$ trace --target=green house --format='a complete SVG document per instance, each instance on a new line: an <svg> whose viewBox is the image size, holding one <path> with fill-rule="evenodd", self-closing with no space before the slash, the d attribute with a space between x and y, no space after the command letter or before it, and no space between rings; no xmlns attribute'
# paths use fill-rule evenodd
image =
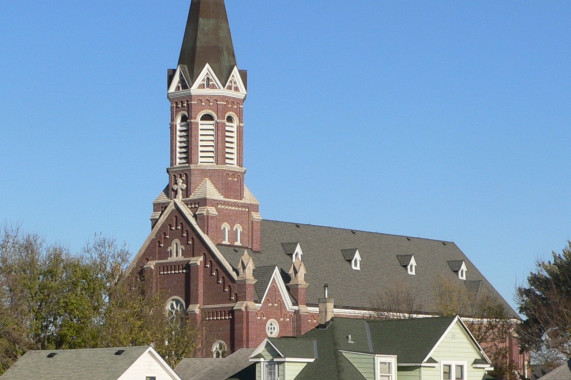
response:
<svg viewBox="0 0 571 380"><path fill-rule="evenodd" d="M256 380L299 380L303 379L352 380L357 379L382 380L482 380L491 368L491 362L465 325L458 317L441 317L437 318L404 319L398 320L382 320L335 318L299 337L267 338L250 356L250 361L256 362Z"/></svg>

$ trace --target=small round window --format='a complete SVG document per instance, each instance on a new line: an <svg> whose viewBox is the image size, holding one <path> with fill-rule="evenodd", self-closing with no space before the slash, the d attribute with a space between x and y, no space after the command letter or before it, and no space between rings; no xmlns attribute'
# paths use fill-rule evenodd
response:
<svg viewBox="0 0 571 380"><path fill-rule="evenodd" d="M266 332L269 338L270 337L277 337L279 333L279 325L277 321L273 319L271 319L267 322L266 327Z"/></svg>

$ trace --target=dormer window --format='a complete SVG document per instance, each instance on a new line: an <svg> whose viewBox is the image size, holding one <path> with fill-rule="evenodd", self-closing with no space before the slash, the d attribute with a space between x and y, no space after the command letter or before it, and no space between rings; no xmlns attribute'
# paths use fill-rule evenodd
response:
<svg viewBox="0 0 571 380"><path fill-rule="evenodd" d="M411 260L407 267L407 272L409 275L413 275L417 274L415 272L416 265L417 265L415 261L414 256L412 256Z"/></svg>
<svg viewBox="0 0 571 380"><path fill-rule="evenodd" d="M359 251L355 248L351 248L353 249L345 249L341 250L343 256L345 260L351 263L351 268L354 270L360 270L360 266L361 258Z"/></svg>
<svg viewBox="0 0 571 380"><path fill-rule="evenodd" d="M461 268L458 272L459 279L464 280L466 280L466 272L467 270L465 264L463 264Z"/></svg>
<svg viewBox="0 0 571 380"><path fill-rule="evenodd" d="M229 244L229 242L230 226L226 223L225 222L222 226L222 243L225 244Z"/></svg>
<svg viewBox="0 0 571 380"><path fill-rule="evenodd" d="M403 268L406 268L408 274L411 275L416 275L416 265L417 267L416 261L413 255L411 254L408 254L404 255L397 255L397 258L400 264Z"/></svg>
<svg viewBox="0 0 571 380"><path fill-rule="evenodd" d="M297 259L302 260L303 253L300 245L297 241L293 243L281 243L283 249L286 254L292 256L292 262L294 262L295 263Z"/></svg>
<svg viewBox="0 0 571 380"><path fill-rule="evenodd" d="M453 272L457 273L459 279L462 280L466 280L467 268L464 260L452 260L447 262L449 266Z"/></svg>

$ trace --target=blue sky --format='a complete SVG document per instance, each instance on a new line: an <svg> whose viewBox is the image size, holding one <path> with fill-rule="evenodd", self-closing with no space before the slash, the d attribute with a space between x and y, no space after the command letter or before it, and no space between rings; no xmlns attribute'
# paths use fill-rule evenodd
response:
<svg viewBox="0 0 571 380"><path fill-rule="evenodd" d="M248 70L248 96L245 109L247 185L259 199L263 218L455 241L512 305L515 287L523 282L537 259L546 259L551 251L560 251L571 237L571 1L525 1L433 2L372 0L288 1L226 0L239 67ZM151 203L167 182L169 106L166 96L166 70L176 65L190 1L62 1L0 2L0 163L1 224L14 224L77 252L94 233L117 237L136 253L150 230Z"/></svg>

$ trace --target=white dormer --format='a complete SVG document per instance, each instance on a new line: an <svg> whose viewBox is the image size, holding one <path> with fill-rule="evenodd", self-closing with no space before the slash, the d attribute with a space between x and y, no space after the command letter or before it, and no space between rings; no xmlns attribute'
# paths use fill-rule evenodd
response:
<svg viewBox="0 0 571 380"><path fill-rule="evenodd" d="M410 275L414 275L416 274L415 271L417 265L416 262L414 258L414 256L412 256L410 262L407 266L407 273Z"/></svg>
<svg viewBox="0 0 571 380"><path fill-rule="evenodd" d="M462 280L466 280L467 268L467 267L464 260L451 260L447 262L450 268L453 272L457 273L459 279Z"/></svg>
<svg viewBox="0 0 571 380"><path fill-rule="evenodd" d="M466 275L467 269L465 263L466 262L462 262L462 265L459 271L458 270L458 275L459 279L464 280L466 280Z"/></svg>
<svg viewBox="0 0 571 380"><path fill-rule="evenodd" d="M360 270L360 266L361 258L360 254L357 248L352 248L350 249L345 249L341 250L343 256L345 260L351 263L351 268L354 270Z"/></svg>
<svg viewBox="0 0 571 380"><path fill-rule="evenodd" d="M287 255L291 255L292 259L292 263L293 261L295 263L296 259L298 259L302 261L303 252L302 252L300 244L297 242L293 242L295 243L281 243L282 247Z"/></svg>
<svg viewBox="0 0 571 380"><path fill-rule="evenodd" d="M400 264L403 268L406 268L408 274L411 275L416 275L416 268L417 264L413 254L405 254L403 255L397 255L397 258Z"/></svg>

